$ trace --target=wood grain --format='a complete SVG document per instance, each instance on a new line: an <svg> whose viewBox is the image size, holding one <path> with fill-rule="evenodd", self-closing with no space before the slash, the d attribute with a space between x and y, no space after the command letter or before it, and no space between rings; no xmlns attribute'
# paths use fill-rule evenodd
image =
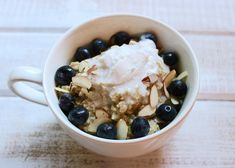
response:
<svg viewBox="0 0 235 168"><path fill-rule="evenodd" d="M200 69L200 93L205 94L203 95L214 93L212 94L223 93L227 93L231 95L232 100L234 100L235 92L235 85L233 84L235 80L235 57L233 53L235 52L234 44L235 44L235 36L224 36L218 35L220 36L208 35L185 35L186 39L190 42L198 58Z"/></svg>
<svg viewBox="0 0 235 168"><path fill-rule="evenodd" d="M235 166L235 143L234 139L235 115L234 111L235 107L235 102L198 101L192 111L185 123L176 135L161 149L145 156L126 160L112 159L97 155L90 152L75 143L65 132L61 130L54 117L48 108L27 102L21 99L12 97L7 99L0 97L0 102L2 109L0 115L0 129L1 133L0 146L0 167L82 167L86 168L97 167L155 167L174 168L207 167L217 167L230 168Z"/></svg>
<svg viewBox="0 0 235 168"><path fill-rule="evenodd" d="M171 1L173 0L134 0L130 1L122 0L64 0L57 1L51 0L44 1L32 0L1 0L0 3L1 8L0 11L0 30L5 31L14 31L18 30L22 31L26 30L33 31L63 31L73 25L94 17L106 14L117 13L129 13L145 15L161 20L171 25L179 30L194 32L202 32L206 31L223 33L234 32L235 28L235 22L234 18L235 14L235 4L233 0L219 0L215 2L214 0L199 0L195 1L179 0Z"/></svg>
<svg viewBox="0 0 235 168"><path fill-rule="evenodd" d="M38 0L0 0L0 65L1 69L0 82L0 103L1 107L0 118L0 167L65 167L100 168L106 167L117 168L122 167L135 168L150 167L173 168L210 168L230 168L235 167L235 86L235 46L235 4L234 0L199 0L195 1L183 0L134 0L130 1L122 0ZM157 151L141 157L121 160L104 157L92 153L75 143L59 126L49 108L31 103L16 97L9 90L6 83L10 70L17 66L26 65L42 68L49 50L57 39L71 26L85 21L95 17L114 13L131 13L149 16L163 21L179 30L192 45L198 58L200 66L201 84L199 99L204 101L198 101L182 127L179 131L164 147Z"/></svg>
<svg viewBox="0 0 235 168"><path fill-rule="evenodd" d="M235 36L226 36L218 35L220 36L206 35L194 35L185 33L184 35L191 44L195 51L199 61L200 67L201 85L199 98L207 99L207 96L214 99L219 100L235 100L235 58L234 56L235 50L234 46L235 42ZM0 55L1 59L0 66L3 67L8 67L6 68L2 68L2 74L4 74L0 76L0 96L13 96L13 94L8 90L6 81L9 74L12 69L17 66L27 65L28 66L34 66L42 69L46 58L48 53L54 42L63 34L59 33L0 33ZM210 96L216 94L220 96Z"/></svg>
<svg viewBox="0 0 235 168"><path fill-rule="evenodd" d="M32 66L37 67L41 69L43 69L44 63L48 53L50 49L61 34L53 33L54 34L48 33L39 34L37 33L0 33L0 56L1 60L0 62L1 70L3 75L0 76L0 96L14 96L13 93L9 92L9 90L7 86L7 81L9 74L11 71L13 69L17 66Z"/></svg>

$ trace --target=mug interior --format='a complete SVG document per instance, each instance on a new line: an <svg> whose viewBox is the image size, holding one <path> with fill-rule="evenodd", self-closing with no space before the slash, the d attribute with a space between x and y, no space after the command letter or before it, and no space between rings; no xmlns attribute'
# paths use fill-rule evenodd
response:
<svg viewBox="0 0 235 168"><path fill-rule="evenodd" d="M196 98L199 86L198 67L197 61L191 48L181 35L173 29L158 21L143 17L130 15L114 15L95 19L79 26L77 26L67 32L56 44L51 51L48 57L44 68L43 81L44 90L49 106L55 114L58 119L68 127L69 127L74 131L85 136L102 141L111 142L119 142L124 143L153 137L166 131L183 119L190 110ZM179 56L180 69L188 71L189 76L187 78L186 82L188 87L188 91L181 109L176 118L167 126L161 130L151 135L142 138L127 140L108 140L85 133L74 126L67 120L67 118L60 109L58 105L58 99L55 90L54 76L56 71L59 67L70 63L71 59L72 59L77 48L86 44L96 38L100 38L107 40L115 33L122 30L127 32L131 35L149 31L153 32L157 35L159 43L162 45L165 50L172 50L177 52Z"/></svg>

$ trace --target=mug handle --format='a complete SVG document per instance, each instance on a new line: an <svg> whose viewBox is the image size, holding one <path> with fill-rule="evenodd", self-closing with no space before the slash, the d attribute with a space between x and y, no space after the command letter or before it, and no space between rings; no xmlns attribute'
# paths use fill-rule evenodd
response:
<svg viewBox="0 0 235 168"><path fill-rule="evenodd" d="M38 84L41 86L42 86L42 71L39 69L33 67L21 66L23 67L18 67L13 70L10 74L8 81L8 85L11 90L17 95L27 100L43 105L47 105L47 102L45 96L43 92L35 89L31 87L25 83L23 82L29 82L33 83Z"/></svg>

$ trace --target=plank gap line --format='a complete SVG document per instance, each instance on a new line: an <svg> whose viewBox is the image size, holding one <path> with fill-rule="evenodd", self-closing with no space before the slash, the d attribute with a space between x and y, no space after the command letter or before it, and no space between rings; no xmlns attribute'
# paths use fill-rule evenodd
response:
<svg viewBox="0 0 235 168"><path fill-rule="evenodd" d="M43 28L35 27L0 27L0 33L63 33L69 29L71 27L47 27ZM183 34L201 35L207 35L224 36L235 36L235 31L213 31L195 30L182 30L178 29L179 32Z"/></svg>

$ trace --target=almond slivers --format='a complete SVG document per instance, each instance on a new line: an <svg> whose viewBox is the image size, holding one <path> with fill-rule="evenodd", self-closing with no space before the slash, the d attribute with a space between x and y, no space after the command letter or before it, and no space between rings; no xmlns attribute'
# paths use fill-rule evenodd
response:
<svg viewBox="0 0 235 168"><path fill-rule="evenodd" d="M177 71L173 70L171 71L170 71L164 80L164 86L165 84L167 88L171 82L176 76L176 72Z"/></svg>
<svg viewBox="0 0 235 168"><path fill-rule="evenodd" d="M71 62L69 66L73 68L75 70L79 70L79 62L75 61L77 62Z"/></svg>
<svg viewBox="0 0 235 168"><path fill-rule="evenodd" d="M171 100L172 104L177 105L179 104L179 101L172 97L171 96Z"/></svg>
<svg viewBox="0 0 235 168"><path fill-rule="evenodd" d="M120 115L115 112L113 112L111 118L113 120L117 121L120 117Z"/></svg>
<svg viewBox="0 0 235 168"><path fill-rule="evenodd" d="M128 128L127 124L126 123L123 119L120 119L117 123L117 139L123 140L127 138Z"/></svg>
<svg viewBox="0 0 235 168"><path fill-rule="evenodd" d="M133 45L138 43L137 42L133 40L130 40L129 45Z"/></svg>
<svg viewBox="0 0 235 168"><path fill-rule="evenodd" d="M72 78L72 82L73 84L81 87L84 88L90 89L92 85L90 81L87 77L81 76L76 76Z"/></svg>
<svg viewBox="0 0 235 168"><path fill-rule="evenodd" d="M177 71L174 70L170 71L170 73L168 73L168 74L164 80L164 85L163 83L164 87L163 85L164 89L164 92L167 98L171 97L170 96L168 90L167 92L167 88L175 77L176 77L176 72Z"/></svg>
<svg viewBox="0 0 235 168"><path fill-rule="evenodd" d="M81 89L80 93L81 91L84 95L88 96L89 94L88 90L85 88L81 88Z"/></svg>
<svg viewBox="0 0 235 168"><path fill-rule="evenodd" d="M89 68L90 68L88 63L85 61L83 61L79 63L79 70L78 68L79 72L87 72Z"/></svg>
<svg viewBox="0 0 235 168"><path fill-rule="evenodd" d="M55 87L55 90L59 92L68 93L69 93L69 91L58 87Z"/></svg>
<svg viewBox="0 0 235 168"><path fill-rule="evenodd" d="M107 118L110 116L104 111L105 110L100 109L96 110L95 114L97 118Z"/></svg>
<svg viewBox="0 0 235 168"><path fill-rule="evenodd" d="M181 80L186 77L188 76L188 72L186 71L184 71L178 75L174 80Z"/></svg>
<svg viewBox="0 0 235 168"><path fill-rule="evenodd" d="M143 109L139 111L138 116L146 117L151 116L154 114L156 109L151 107L152 106L148 105L143 108Z"/></svg>
<svg viewBox="0 0 235 168"><path fill-rule="evenodd" d="M98 126L102 124L103 123L108 122L111 120L107 118L98 118L96 119L92 122L90 124L87 129L89 132L96 133Z"/></svg>
<svg viewBox="0 0 235 168"><path fill-rule="evenodd" d="M150 92L150 104L152 108L156 108L156 107L158 103L158 94L157 87L154 85L153 85Z"/></svg>
<svg viewBox="0 0 235 168"><path fill-rule="evenodd" d="M150 80L151 83L155 83L158 79L157 75L153 74L148 76Z"/></svg>

